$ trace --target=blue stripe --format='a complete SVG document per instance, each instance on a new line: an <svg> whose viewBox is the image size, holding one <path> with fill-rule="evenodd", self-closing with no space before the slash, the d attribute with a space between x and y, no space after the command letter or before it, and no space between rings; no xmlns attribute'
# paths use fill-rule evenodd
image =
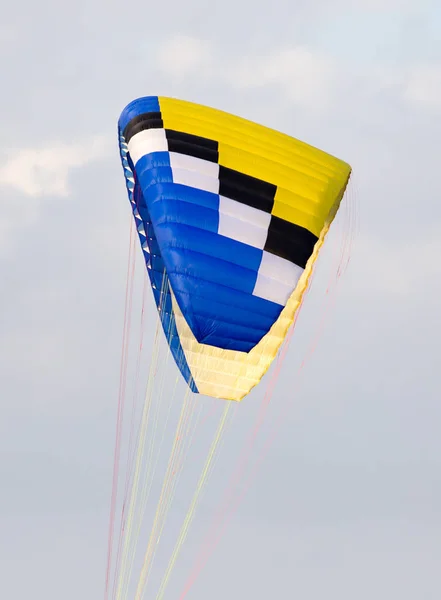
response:
<svg viewBox="0 0 441 600"><path fill-rule="evenodd" d="M129 103L123 110L120 116L118 124L121 133L132 119L140 114L151 112L160 112L159 100L157 96L151 96L149 97L145 97L139 98Z"/></svg>
<svg viewBox="0 0 441 600"><path fill-rule="evenodd" d="M203 298L207 305L213 300L226 306L230 309L233 324L235 322L234 315L236 309L247 311L250 315L255 315L253 318L253 327L258 328L260 323L264 324L265 328L270 326L279 316L283 306L268 300L255 296L250 296L242 292L223 286L205 281L202 287L199 278L194 278L182 274L181 279L177 277L174 278L173 289L174 293L186 294L192 296Z"/></svg>
<svg viewBox="0 0 441 600"><path fill-rule="evenodd" d="M225 337L221 337L213 334L214 335L207 336L207 340L204 339L203 343L220 348L243 352L249 352L255 345L255 343L245 341L241 340L232 340L229 336Z"/></svg>
<svg viewBox="0 0 441 600"><path fill-rule="evenodd" d="M151 169L147 169L143 171L138 174L139 182L144 195L147 197L149 187L155 185L162 183L173 183L172 172L171 167L161 167L159 168Z"/></svg>
<svg viewBox="0 0 441 600"><path fill-rule="evenodd" d="M229 339L229 343L225 342L219 347L249 352L268 331L282 310L283 306L212 283L206 282L179 273L170 275L170 282L179 305L197 340L201 343L216 345L215 338L222 336ZM263 308L267 308L266 314L258 313Z"/></svg>
<svg viewBox="0 0 441 600"><path fill-rule="evenodd" d="M194 188L180 184L170 183L164 183L162 184L157 184L149 188L149 204L166 199L171 199L178 200L199 206L219 211L219 195L207 191Z"/></svg>
<svg viewBox="0 0 441 600"><path fill-rule="evenodd" d="M161 242L161 229L157 228L156 233L161 252L166 264L169 265L168 272L170 277L175 273L185 274L186 277L196 278L200 280L200 286L204 286L206 282L211 282L252 295L255 283L255 273L250 270L223 260L209 256L203 253L198 253L191 250L164 247Z"/></svg>
<svg viewBox="0 0 441 600"><path fill-rule="evenodd" d="M170 155L168 151L156 151L144 155L139 158L136 164L136 171L139 178L142 172L147 169L154 169L164 167L171 167L170 159Z"/></svg>
<svg viewBox="0 0 441 600"><path fill-rule="evenodd" d="M177 300L186 308L188 301L191 305L192 310L197 316L198 340L202 343L213 345L213 338L223 337L226 341L222 348L239 350L239 344L244 344L240 349L247 352L257 344L273 323L273 319L255 314L249 311L218 302L211 297L209 301L204 297L194 293L188 292L188 278L182 275L176 275L170 280ZM183 285L187 288L183 293L177 290ZM214 313L216 317L214 321L213 317Z"/></svg>
<svg viewBox="0 0 441 600"><path fill-rule="evenodd" d="M249 270L231 263L189 250L182 250L163 246L161 242L161 228L157 228L157 237L165 263L168 267L168 273L173 290L178 290L177 279L185 277L185 288L189 279L196 281L196 291L206 298L204 303L209 311L209 315L202 315L197 311L190 294L181 294L175 291L175 295L186 320L196 338L200 342L215 333L216 323L221 327L220 319L215 306L216 295L207 298L207 283L217 284L217 288L224 288L228 300L229 312L234 314L235 308L231 303L232 291L239 291L249 298L251 297L255 282L255 273ZM256 344L266 332L261 330L261 335L256 338L255 332L250 330L245 336L245 341L252 341ZM231 335L232 341L231 348L235 348L234 340L235 336ZM207 332L207 317L211 323ZM234 325L230 326L234 329Z"/></svg>
<svg viewBox="0 0 441 600"><path fill-rule="evenodd" d="M219 212L210 208L200 206L195 210L194 205L178 200L162 199L161 202L149 203L149 211L155 223L155 227L159 235L158 228L166 224L177 225L184 225L192 227L195 231L195 235L199 235L200 232L208 231L217 234L219 222Z"/></svg>
<svg viewBox="0 0 441 600"><path fill-rule="evenodd" d="M153 292L157 308L161 305L161 289L164 296L162 300L161 322L164 333L175 361L179 369L185 380L193 392L198 393L198 390L192 376L181 345L179 335L177 331L168 280L164 286L164 279L167 275L162 257L159 252L151 262L152 268L147 270L152 287L154 283ZM153 246L158 247L153 228L149 227L152 237L149 243ZM148 228L149 222L143 220L144 226ZM148 263L148 257L146 257L146 266Z"/></svg>
<svg viewBox="0 0 441 600"><path fill-rule="evenodd" d="M204 253L208 256L215 257L250 270L256 273L260 265L262 257L262 252L260 249L250 246L229 238L220 235L216 231L202 229L179 223L173 223L169 216L167 222L161 225L161 241L163 244L173 248L192 250L199 253ZM151 214L156 216L156 204L151 207Z"/></svg>
<svg viewBox="0 0 441 600"><path fill-rule="evenodd" d="M164 286L165 293L162 303L161 323L173 357L182 375L192 391L198 394L198 390L192 376L182 348L176 326L175 318L173 310L169 285L168 280L165 286L164 279L166 275L165 267L145 200L140 187L136 181L133 196L135 200L135 204L132 208L135 220L138 227L140 220L135 218L136 211L142 219L142 223L145 231L148 236L148 242L149 252L143 251L146 265L150 262L151 268L147 269L157 309L161 302L161 291ZM125 160L121 150L121 157L123 164L126 162L133 171L133 164L129 156ZM145 241L145 237L138 233L141 243Z"/></svg>

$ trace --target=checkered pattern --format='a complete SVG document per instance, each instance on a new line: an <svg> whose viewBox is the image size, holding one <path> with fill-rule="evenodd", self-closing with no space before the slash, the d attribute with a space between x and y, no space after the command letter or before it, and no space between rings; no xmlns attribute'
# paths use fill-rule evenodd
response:
<svg viewBox="0 0 441 600"><path fill-rule="evenodd" d="M218 110L175 99L151 96L134 100L123 110L118 123L121 158L129 196L155 299L170 349L179 369L193 391L220 398L240 400L258 383L275 357L298 310L316 259L341 200L351 172L348 164L294 138Z"/></svg>
<svg viewBox="0 0 441 600"><path fill-rule="evenodd" d="M177 146L174 139L165 129L152 127L163 123L155 112L152 119L149 114L144 116L144 121L137 119L132 127L136 132L129 137L128 150L135 166L143 157L163 153L162 162L171 168L172 183L207 192L216 196L218 207L218 234L260 250L261 260L255 275L252 294L280 305L284 306L299 280L308 256L299 260L299 264L283 255L283 248L289 244L283 243L280 249L274 241L276 224L279 219L271 214L276 187L268 184L264 195L260 193L259 183L239 173L230 176L213 158L218 159L217 155L211 156L212 160L190 155L195 154L203 155L204 145L217 144L211 140L197 139L193 136L186 136L192 140L186 143L181 141L180 149L187 153L173 151L170 149ZM236 199L222 195L220 191L234 184L234 175L242 180L247 187L235 186L232 194ZM309 247L311 255L315 238L311 233ZM249 197L249 189L255 187L255 198ZM266 206L267 211L256 207ZM150 127L137 132L143 126ZM186 138L181 132L179 138Z"/></svg>

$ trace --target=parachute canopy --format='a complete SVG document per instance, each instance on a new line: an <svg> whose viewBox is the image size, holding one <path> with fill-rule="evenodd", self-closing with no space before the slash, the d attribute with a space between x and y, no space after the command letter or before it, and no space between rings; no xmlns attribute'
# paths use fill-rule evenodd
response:
<svg viewBox="0 0 441 600"><path fill-rule="evenodd" d="M128 191L156 303L161 315L163 328L176 363L192 391L223 399L240 400L259 382L275 357L293 321L324 238L337 211L351 173L350 166L337 158L286 135L219 110L171 98L151 96L134 100L122 112L118 123L120 151Z"/></svg>

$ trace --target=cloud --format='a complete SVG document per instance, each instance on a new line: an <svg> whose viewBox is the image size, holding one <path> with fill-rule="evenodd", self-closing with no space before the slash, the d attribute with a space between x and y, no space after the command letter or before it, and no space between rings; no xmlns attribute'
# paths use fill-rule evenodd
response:
<svg viewBox="0 0 441 600"><path fill-rule="evenodd" d="M210 43L197 38L183 35L176 35L169 39L161 48L158 54L158 65L161 71L169 77L182 82L188 76L194 74L209 74L210 68L213 61L211 52L212 50Z"/></svg>
<svg viewBox="0 0 441 600"><path fill-rule="evenodd" d="M193 76L205 84L226 84L235 89L251 90L272 86L292 102L302 106L320 108L326 105L332 95L333 84L337 73L333 61L328 57L301 46L280 48L269 54L262 56L224 57L209 42L193 37L177 35L168 39L160 48L157 59L160 71L169 78L182 82Z"/></svg>
<svg viewBox="0 0 441 600"><path fill-rule="evenodd" d="M282 48L267 56L246 58L239 62L237 66L232 65L227 78L234 87L251 89L269 86L274 86L286 94L287 98L299 105L321 107L328 101L332 92L333 82L336 76L336 70L332 61L328 58L312 51L305 47Z"/></svg>
<svg viewBox="0 0 441 600"><path fill-rule="evenodd" d="M405 67L393 67L388 64L373 65L368 72L368 77L374 90L378 92L385 90L395 90L398 97L414 109L429 111L439 111L441 106L441 63L423 62Z"/></svg>
<svg viewBox="0 0 441 600"><path fill-rule="evenodd" d="M18 230L30 226L37 221L43 199L48 196L63 197L69 196L69 176L72 169L83 167L93 161L101 160L109 155L110 146L105 138L99 136L72 144L57 142L39 147L22 148L16 150L12 149L7 152L9 156L0 168L0 186L8 189L2 190L2 210L0 216L0 252L8 246ZM24 205L17 198L17 192L33 198Z"/></svg>
<svg viewBox="0 0 441 600"><path fill-rule="evenodd" d="M234 90L247 92L272 90L274 94L296 106L315 112L337 105L347 105L347 97L369 98L369 103L385 93L391 93L399 100L418 110L438 110L441 105L441 63L422 63L409 66L393 65L386 61L375 60L360 72L354 73L350 60L344 61L322 51L305 45L290 45L275 47L271 52L263 54L240 54L228 55L222 52L220 47L206 40L191 36L175 35L165 40L159 48L156 61L160 72L170 82L200 87L227 86ZM404 0L397 0L386 5L375 0L368 0L360 8L368 10L402 8L408 5Z"/></svg>
<svg viewBox="0 0 441 600"><path fill-rule="evenodd" d="M404 88L404 98L410 103L419 107L429 109L440 110L441 104L441 64L424 64L412 68L409 73Z"/></svg>
<svg viewBox="0 0 441 600"><path fill-rule="evenodd" d="M65 196L69 195L68 178L71 169L81 167L92 161L108 156L108 143L103 137L95 137L81 143L67 144L62 142L49 144L39 148L27 148L9 151L10 157L0 169L0 185L12 187L29 196L38 197L49 195Z"/></svg>

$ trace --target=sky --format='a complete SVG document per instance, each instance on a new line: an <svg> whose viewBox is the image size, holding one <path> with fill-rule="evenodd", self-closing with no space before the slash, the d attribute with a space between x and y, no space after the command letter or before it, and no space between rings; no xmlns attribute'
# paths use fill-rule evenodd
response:
<svg viewBox="0 0 441 600"><path fill-rule="evenodd" d="M359 227L349 264L315 353L304 370L299 392L292 393L297 371L325 299L328 258L344 233L344 221L338 217L287 354L267 419L275 423L278 407L287 407L286 417L246 499L233 517L227 532L187 598L193 600L290 598L356 600L438 600L441 596L441 462L439 361L441 270L441 197L439 140L441 133L441 8L429 0L279 0L260 4L249 0L132 2L128 6L112 0L24 2L2 4L0 34L1 93L0 98L0 271L2 284L0 323L0 559L2 597L12 600L93 600L103 594L130 213L117 149L117 118L128 101L143 95L168 95L214 106L289 133L351 163ZM217 465L229 464L263 393L257 389L237 408L231 440L227 439ZM175 599L192 561L185 558L177 564L176 579L166 600ZM198 532L216 505L216 494L208 488ZM196 546L196 538L190 539L186 558Z"/></svg>

